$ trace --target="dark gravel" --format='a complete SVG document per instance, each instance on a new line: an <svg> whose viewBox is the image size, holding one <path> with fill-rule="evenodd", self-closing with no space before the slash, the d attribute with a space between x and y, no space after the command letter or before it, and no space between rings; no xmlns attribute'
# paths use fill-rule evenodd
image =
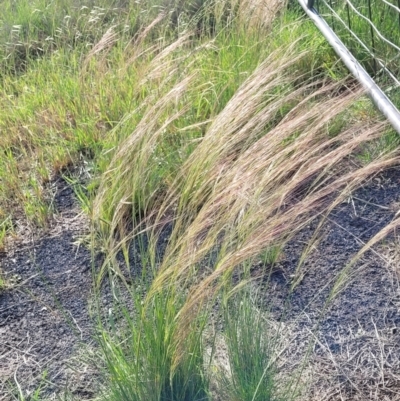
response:
<svg viewBox="0 0 400 401"><path fill-rule="evenodd" d="M70 391L81 399L92 396L86 372L72 372L68 359L77 354L82 344L91 342L91 323L88 312L88 298L91 291L92 281L90 252L84 247L75 245L76 240L88 229L85 217L80 214L71 188L59 178L54 184L56 192L54 201L57 212L50 230L38 239L14 244L5 257L0 260L2 270L6 275L6 279L13 284L11 288L0 295L0 400L12 399L12 394L16 393L18 384L22 389L25 397L40 385L44 386L48 395L60 392L73 376L74 381L68 385ZM79 363L75 362L72 367L79 368Z"/></svg>
<svg viewBox="0 0 400 401"><path fill-rule="evenodd" d="M292 343L288 348L288 364L293 363L310 344L310 329L315 333L312 361L314 365L316 381L308 400L400 400L400 289L398 280L400 270L400 244L396 235L389 236L382 244L367 252L352 267L348 264L365 243L389 223L400 209L400 169L396 168L380 175L355 192L347 201L335 209L318 235L317 242L299 270L301 279L293 291L290 290L299 260L315 229L317 222L302 232L285 247L282 257L268 283L264 283L264 290L267 294L266 303L273 318L293 329ZM326 301L344 271L346 271L339 294L330 303Z"/></svg>

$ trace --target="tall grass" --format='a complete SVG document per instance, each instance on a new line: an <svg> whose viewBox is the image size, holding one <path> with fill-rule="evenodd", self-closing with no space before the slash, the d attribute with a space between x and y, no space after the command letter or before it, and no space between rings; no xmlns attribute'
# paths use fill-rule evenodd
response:
<svg viewBox="0 0 400 401"><path fill-rule="evenodd" d="M208 377L206 372L201 337L205 322L203 317L198 320L198 330L192 330L185 341L186 351L185 357L178 366L173 367L173 342L176 326L176 316L181 300L180 294L164 292L153 298L146 307L143 306L142 291L138 291L133 295L134 305L133 309L121 303L114 306L108 318L110 329L102 325L100 342L106 362L107 372L107 391L104 399L118 400L207 400ZM114 321L114 314L122 316L123 322Z"/></svg>
<svg viewBox="0 0 400 401"><path fill-rule="evenodd" d="M197 354L203 377L211 370L200 361L202 351L194 352L190 340L194 334L197 343L204 341L204 325L198 325L198 317L210 315L221 292L243 285L243 280L256 259L267 250L281 247L303 228L316 219L322 223L330 211L373 174L398 163L398 151L379 153L370 163L349 169L346 161L362 152L364 147L380 138L388 127L378 119L369 118L367 125L356 106L363 93L353 85L347 88L347 78L338 79L341 70L318 62L319 53L305 50L311 38L301 38L288 45L270 40L265 60L253 56L253 71L234 92L202 119L192 120L198 94L203 101L210 90L219 93L214 81L203 90L198 77L203 75L203 70L177 70L186 38L182 36L167 49L170 56L159 64L156 59L151 68L157 75L148 74L147 78L156 78L163 95L153 98L148 95L139 122L117 149L101 182L94 205L94 212L104 239L108 255L104 267L109 267L123 279L127 274L134 278L134 266L129 264L129 247L144 231L150 240L141 251L152 273L143 301L144 314L135 318L135 328L153 320L147 316L157 311L156 299L164 298L161 309L166 305L165 294L182 294L169 320L173 322L173 330L164 327L163 336L174 331L164 344L163 352L168 352L167 368L161 370L172 386L176 373L186 369L189 357ZM238 306L237 316L230 307L225 316L225 335L229 357L229 373L223 377L227 396L233 399L277 399L275 375L268 338L261 335L261 320L252 315L250 305ZM204 46L217 47L222 37L232 43L242 37L228 30ZM125 271L114 261L122 248L128 267ZM150 355L159 343L153 339L139 354ZM300 264L292 283L292 290L301 279L302 273ZM209 394L207 381L201 381L199 394ZM288 34L284 27L276 26L270 37L277 32ZM304 69L305 65L315 65L314 73ZM153 399L162 399L162 389L158 390ZM144 373L132 372L133 382ZM253 55L251 47L243 56ZM185 391L176 399L186 399ZM251 33L240 26L249 38ZM159 243L166 244L161 253ZM169 71L163 77L158 71ZM299 390L292 387L292 394Z"/></svg>
<svg viewBox="0 0 400 401"><path fill-rule="evenodd" d="M154 275L144 299L144 307L154 311L154 300L166 292L185 294L174 315L174 334L168 346L171 360L171 372L178 371L192 352L187 347L187 340L193 332L198 314L206 313L224 288L243 284L232 279L246 270L266 249L281 246L312 221L322 219L354 189L375 173L398 163L398 152L383 152L371 163L348 170L347 159L361 151L363 146L379 138L387 128L385 122L369 120L368 125L354 117L347 125L336 124L363 93L357 88L343 89L346 81L320 80L306 76L297 68L310 54L293 45L280 48L268 56L239 88L221 111L206 126L205 132L183 161L179 162L162 187L158 182L152 192L146 187L155 171L152 158L170 125L185 112L188 79L180 81L143 114L143 119L117 151L98 193L95 210L99 217L106 211L111 216L108 247L109 257L106 262L123 278L125 274L113 261L117 251L128 246L141 233L146 231L150 241L145 251ZM228 327L228 348L232 354L231 369L232 391L247 399L262 397L274 398L273 371L269 371L267 361L255 362L252 381L240 368L240 359L246 352L244 345L263 350L260 358L269 358L258 337L243 344L239 342L240 335L237 326ZM250 331L257 332L257 321L247 321ZM161 241L168 242L162 254L157 253ZM172 227L172 232L165 238L165 226ZM246 321L248 309L239 310ZM295 275L298 279L301 275L301 264ZM131 170L136 160L139 165Z"/></svg>
<svg viewBox="0 0 400 401"><path fill-rule="evenodd" d="M180 122L178 128L205 121L217 113L264 52L262 34L256 31L251 34L251 46L241 46L246 33L223 30L215 37L197 37L196 21L188 21L183 25L173 26L170 13L163 2L153 5L136 3L131 7L123 3L90 5L59 1L47 4L40 2L20 2L4 10L3 39L0 43L3 53L0 105L4 111L0 119L0 146L6 150L0 161L0 175L2 182L0 193L0 215L4 220L11 214L20 215L21 210L28 220L42 226L53 212L47 184L52 176L72 165L86 163L91 176L107 168L112 151L130 132L151 100L161 96L185 75L198 74L198 79L192 88L191 111ZM20 45L9 48L7 27L12 24L20 27L25 36ZM190 134L195 138L202 135L202 126L178 135L170 135L169 143L177 136L177 144ZM20 55L19 46L33 47L35 42L44 51L39 55ZM57 32L62 36L55 46L47 48L46 45ZM171 83L164 87L158 85L171 74Z"/></svg>
<svg viewBox="0 0 400 401"><path fill-rule="evenodd" d="M0 219L19 216L21 211L32 222L43 226L53 212L49 187L52 177L78 165L90 179L85 206L92 218L93 249L106 254L95 283L99 289L105 277L110 277L114 304L104 306L98 294L99 337L105 369L104 400L203 400L215 397L210 389L213 353L205 353L207 341L213 350L222 329L229 356L229 369L222 379L226 392L218 395L234 399L259 400L277 399L276 368L272 358L276 344L266 334L262 316L247 295L232 296L249 280L251 269L261 255L265 262L265 277L278 249L316 218L321 225L330 211L367 178L399 162L397 146L384 146L363 164L360 157L387 132L387 127L365 103L361 90L355 86L310 23L300 20L295 8L281 9L276 2L234 1L210 1L201 7L195 2L126 2L78 4L59 0L48 4L21 2L5 9L4 39L18 28L12 42L1 41L3 56L0 103L6 112L0 117L1 147L5 149L0 158ZM221 314L224 318L219 334L209 335ZM294 289L303 272L300 264L291 285Z"/></svg>

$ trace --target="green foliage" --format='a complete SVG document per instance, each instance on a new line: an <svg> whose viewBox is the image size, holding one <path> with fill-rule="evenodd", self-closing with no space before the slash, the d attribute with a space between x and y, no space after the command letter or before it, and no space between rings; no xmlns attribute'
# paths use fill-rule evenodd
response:
<svg viewBox="0 0 400 401"><path fill-rule="evenodd" d="M392 129L388 129L379 139L370 143L366 144L360 150L358 157L362 163L366 165L372 162L376 158L394 151L399 148L400 144L400 138L398 133Z"/></svg>
<svg viewBox="0 0 400 401"><path fill-rule="evenodd" d="M12 231L12 225L10 217L6 217L0 224L0 253L4 250L6 238ZM2 281L4 285L4 280L3 282L0 275L0 287L2 287L1 283Z"/></svg>
<svg viewBox="0 0 400 401"><path fill-rule="evenodd" d="M261 262L262 262L264 266L268 266L272 265L277 262L278 259L282 251L281 246L271 246L263 251L260 255Z"/></svg>
<svg viewBox="0 0 400 401"><path fill-rule="evenodd" d="M277 339L273 338L267 325L265 318L260 311L255 307L254 302L248 290L244 290L231 299L224 302L224 338L227 345L230 371L222 377L221 387L226 392L225 399L248 401L270 401L278 399L276 388L276 368L274 358Z"/></svg>
<svg viewBox="0 0 400 401"><path fill-rule="evenodd" d="M108 327L101 327L99 340L105 357L107 388L104 394L104 399L116 401L142 401L147 400L162 401L166 400L177 401L193 401L208 400L208 383L206 367L203 358L202 333L204 328L205 318L199 318L197 325L191 329L183 344L177 345L175 337L177 320L176 319L182 299L180 295L174 292L161 292L145 301L143 299L143 288L138 287L129 297L133 302L134 310L122 301L114 305L108 316ZM176 361L176 354L179 348L179 359Z"/></svg>
<svg viewBox="0 0 400 401"><path fill-rule="evenodd" d="M4 278L3 279L1 272L0 275L0 295L2 291L5 290L6 286L6 282Z"/></svg>

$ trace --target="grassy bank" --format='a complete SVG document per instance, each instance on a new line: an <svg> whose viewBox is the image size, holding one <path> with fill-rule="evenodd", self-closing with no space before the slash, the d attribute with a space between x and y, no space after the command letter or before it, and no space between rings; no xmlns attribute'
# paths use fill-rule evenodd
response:
<svg viewBox="0 0 400 401"><path fill-rule="evenodd" d="M77 2L60 0L49 3L45 1L8 3L1 18L0 47L0 105L4 112L0 117L0 241L17 232L20 225L42 230L54 213L52 180L62 174L75 186L77 196L92 222L91 244L94 255L101 251L105 263L95 267L97 290L105 279L110 278L115 304L105 310L98 295L99 339L106 383L98 397L111 400L194 400L217 399L263 400L294 399L306 388L297 375L285 378L278 366L281 331L266 324L268 312L258 306L258 292L252 290L255 266L262 266L255 274L267 280L284 245L311 222L318 222L313 239L304 247L303 260L307 256L328 213L373 174L398 164L398 140L367 100L310 22L303 19L300 10L292 3L287 6L271 2L261 5L252 1L211 1L203 5L181 2ZM294 291L303 274L301 262L290 283ZM217 355L222 348L227 363L220 365ZM327 301L334 297L339 281Z"/></svg>
<svg viewBox="0 0 400 401"><path fill-rule="evenodd" d="M185 159L174 150L183 148L187 154L191 151L190 144L203 135L206 125L223 107L235 91L266 55L283 45L298 41L297 47L304 49L311 43L306 30L317 37L311 25L297 21L298 15L295 11L272 23L277 34L270 35L255 22L254 27L224 28L224 24L233 24L234 16L221 9L219 13L229 14L213 24L219 33L198 32L198 24L190 13L174 23L170 11L163 5L150 7L139 4L133 6L77 5L72 2L30 3L20 2L3 13L1 103L3 113L1 119L1 145L4 150L0 171L2 183L0 199L2 221L11 227L10 215L24 218L36 225L44 225L52 209L51 195L46 187L51 177L78 163L87 165L86 170L92 176L97 176L108 168L114 148L131 133L149 107L181 81L187 85L185 102L188 110L175 118L176 131L165 140L164 153L159 155L159 177L173 173L174 166L169 166L166 158ZM315 52L298 65L305 75L318 75L323 64L334 73L335 59L319 37ZM35 53L35 48L40 48L42 53Z"/></svg>

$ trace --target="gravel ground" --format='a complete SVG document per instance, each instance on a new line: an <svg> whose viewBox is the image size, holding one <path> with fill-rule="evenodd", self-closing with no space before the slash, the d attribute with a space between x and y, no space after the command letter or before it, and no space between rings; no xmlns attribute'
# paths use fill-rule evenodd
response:
<svg viewBox="0 0 400 401"><path fill-rule="evenodd" d="M315 227L311 226L287 245L274 273L265 287L267 304L271 312L271 318L283 326L287 335L286 364L289 369L297 365L305 353L311 350L309 368L314 370L311 388L306 400L400 400L400 290L399 283L400 261L400 245L398 236L393 235L382 244L369 251L350 268L349 262L368 240L391 221L400 208L400 169L393 169L369 181L367 185L358 190L332 213L318 236L317 241L296 275L296 269L305 246L309 242ZM343 283L337 296L328 304L327 299L338 283ZM289 286L298 278L298 284L292 292Z"/></svg>
<svg viewBox="0 0 400 401"><path fill-rule="evenodd" d="M19 385L26 397L40 385L47 387L49 396L62 392L67 386L71 393L83 399L92 397L90 371L76 360L83 345L91 343L92 326L88 311L88 299L92 288L91 257L90 252L82 246L76 246L76 240L88 230L88 222L80 212L71 188L62 179L54 182L56 214L50 230L35 240L27 233L21 236L22 240L10 247L6 255L0 259L1 269L5 272L7 280L14 283L11 289L0 295L0 400L13 399L12 395L18 392ZM72 363L71 358L76 358Z"/></svg>

